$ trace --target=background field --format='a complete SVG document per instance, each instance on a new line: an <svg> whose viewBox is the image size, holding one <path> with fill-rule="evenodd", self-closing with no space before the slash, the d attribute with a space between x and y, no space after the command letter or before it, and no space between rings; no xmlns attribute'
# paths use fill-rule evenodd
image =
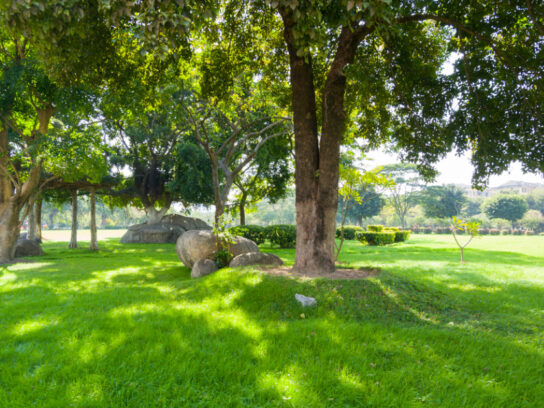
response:
<svg viewBox="0 0 544 408"><path fill-rule="evenodd" d="M44 230L42 234L44 241L59 242L68 242L70 239L71 230ZM97 231L98 241L112 238L121 238L126 231L126 229L98 229ZM88 229L77 230L78 240L85 241L90 241L90 230Z"/></svg>
<svg viewBox="0 0 544 408"><path fill-rule="evenodd" d="M367 247L348 241L342 259L345 267L374 266L383 269L379 276L362 281L302 280L266 276L254 270L225 270L198 280L190 280L190 271L178 262L173 245L121 245L115 240L102 241L100 253L93 253L85 249L67 250L66 243L45 242L46 257L0 268L0 407L11 407L236 407L240 406L335 407L539 407L544 402L544 237L517 237L487 236L476 240L466 252L467 265L458 264L458 252L449 236L415 236L409 242L388 247ZM317 297L318 307L304 310L294 300L295 292ZM292 264L295 251L266 248Z"/></svg>

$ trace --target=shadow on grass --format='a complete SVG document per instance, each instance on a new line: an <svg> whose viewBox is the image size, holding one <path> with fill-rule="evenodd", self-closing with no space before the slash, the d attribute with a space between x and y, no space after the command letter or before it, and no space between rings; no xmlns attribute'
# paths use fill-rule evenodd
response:
<svg viewBox="0 0 544 408"><path fill-rule="evenodd" d="M265 276L252 272L225 270L198 280L188 280L189 274L166 246L120 246L113 244L91 257L63 256L61 248L41 259L48 265L9 271L16 276L8 282L14 286L0 291L2 306L0 313L0 406L94 406L98 407L227 406L446 406L535 406L544 399L544 355L533 338L543 331L544 290L537 286L511 285L498 286L473 272L463 271L450 280L430 281L417 274L411 279L386 272L378 277L361 281L299 280ZM296 292L318 298L318 307L305 310L293 299Z"/></svg>

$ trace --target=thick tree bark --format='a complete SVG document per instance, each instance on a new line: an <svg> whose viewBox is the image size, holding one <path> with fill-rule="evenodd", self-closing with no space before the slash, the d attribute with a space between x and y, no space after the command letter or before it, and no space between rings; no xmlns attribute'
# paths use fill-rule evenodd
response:
<svg viewBox="0 0 544 408"><path fill-rule="evenodd" d="M19 212L15 203L9 202L1 206L0 211L0 263L10 262L14 259L16 243L19 237L20 231Z"/></svg>
<svg viewBox="0 0 544 408"><path fill-rule="evenodd" d="M150 206L146 206L145 209L147 220L147 224L156 224L160 223L162 219L170 207L170 204L163 206L160 210L158 210L152 205Z"/></svg>
<svg viewBox="0 0 544 408"><path fill-rule="evenodd" d="M91 236L90 245L90 250L99 250L97 239L96 213L96 204L95 189L91 187L90 192L90 232Z"/></svg>
<svg viewBox="0 0 544 408"><path fill-rule="evenodd" d="M36 229L36 236L41 242L42 238L42 209L43 199L39 198L35 203L34 207L35 211Z"/></svg>
<svg viewBox="0 0 544 408"><path fill-rule="evenodd" d="M345 129L344 97L346 82L344 68L352 62L358 45L368 30L364 27L353 30L345 26L339 36L337 51L328 73L323 92L321 136L319 140L318 131L315 90L311 56L302 57L298 55L293 32L294 22L290 9L281 9L280 13L284 23L284 35L290 58L290 69L295 140L295 167L297 232L296 255L293 270L302 272L315 271L326 273L335 271L334 248L336 225L336 215L338 199L339 159L340 145Z"/></svg>
<svg viewBox="0 0 544 408"><path fill-rule="evenodd" d="M10 152L8 136L8 128L5 123L0 123L0 244L0 262L8 262L13 260L15 253L15 246L20 233L22 222L28 214L26 210L21 218L23 208L37 191L39 187L41 172L41 163L39 160L33 163L24 180L20 179L18 174L11 174L10 169L13 169L13 164L10 159ZM45 108L36 110L39 127L36 132L42 135L47 134L49 122L55 110L52 104L48 104ZM34 161L34 156L29 158Z"/></svg>
<svg viewBox="0 0 544 408"><path fill-rule="evenodd" d="M8 131L5 127L0 129L0 263L11 262L14 258L16 244L20 234L20 230L24 217L28 214L24 214L22 218L20 216L23 208L39 185L41 167L39 164L30 170L24 183L15 185L15 181L9 172L9 158Z"/></svg>
<svg viewBox="0 0 544 408"><path fill-rule="evenodd" d="M72 202L72 214L71 237L69 247L70 249L74 249L78 247L77 240L77 232L78 222L77 220L78 214L77 191L78 190L72 190L71 194Z"/></svg>
<svg viewBox="0 0 544 408"><path fill-rule="evenodd" d="M284 33L290 57L290 65L295 143L296 214L297 229L296 246L296 256L293 270L303 272L310 271L331 272L335 270L333 248L334 241L326 242L325 212L318 198L319 179L321 175L319 164L320 156L319 152L316 107L312 62L310 56L306 59L297 55L292 29L294 23L288 15L282 12L285 28Z"/></svg>

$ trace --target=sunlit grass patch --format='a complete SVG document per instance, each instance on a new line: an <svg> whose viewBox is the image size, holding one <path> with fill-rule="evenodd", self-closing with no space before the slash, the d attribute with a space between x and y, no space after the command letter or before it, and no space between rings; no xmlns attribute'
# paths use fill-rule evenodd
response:
<svg viewBox="0 0 544 408"><path fill-rule="evenodd" d="M544 241L542 237L483 237L466 251L467 264L461 265L453 242L446 236L414 236L409 242L388 247L367 247L347 241L341 261L349 267L378 267L382 273L364 280L296 279L269 276L255 269L225 269L201 279L190 280L190 271L179 263L173 245L122 245L115 241L101 242L101 252L66 249L66 243L45 243L46 255L32 263L7 265L0 272L0 407L227 407L248 406L318 407L405 406L464 407L537 407L544 399ZM305 310L293 299L296 292L317 298L318 306ZM292 264L295 251L264 247Z"/></svg>

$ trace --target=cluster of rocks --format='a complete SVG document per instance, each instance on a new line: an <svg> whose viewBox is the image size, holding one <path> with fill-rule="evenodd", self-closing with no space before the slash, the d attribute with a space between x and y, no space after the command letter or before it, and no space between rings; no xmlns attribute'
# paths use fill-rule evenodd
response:
<svg viewBox="0 0 544 408"><path fill-rule="evenodd" d="M179 237L187 231L192 230L211 230L212 228L202 220L175 214L171 214L163 217L159 223L151 224L144 223L131 226L123 236L120 241L122 243L175 243Z"/></svg>
<svg viewBox="0 0 544 408"><path fill-rule="evenodd" d="M183 233L178 239L176 245L177 253L180 260L184 265L192 269L191 276L197 278L215 272L218 268L214 261L217 254L217 240L211 230L193 230ZM233 257L229 265L231 267L239 267L253 265L261 265L278 266L283 265L283 261L275 255L260 252L256 243L246 238L237 236L236 235L226 249L231 253Z"/></svg>
<svg viewBox="0 0 544 408"><path fill-rule="evenodd" d="M25 233L18 240L16 244L15 251L15 258L19 258L33 256L40 256L44 254L40 244L41 240L37 239L28 239Z"/></svg>

